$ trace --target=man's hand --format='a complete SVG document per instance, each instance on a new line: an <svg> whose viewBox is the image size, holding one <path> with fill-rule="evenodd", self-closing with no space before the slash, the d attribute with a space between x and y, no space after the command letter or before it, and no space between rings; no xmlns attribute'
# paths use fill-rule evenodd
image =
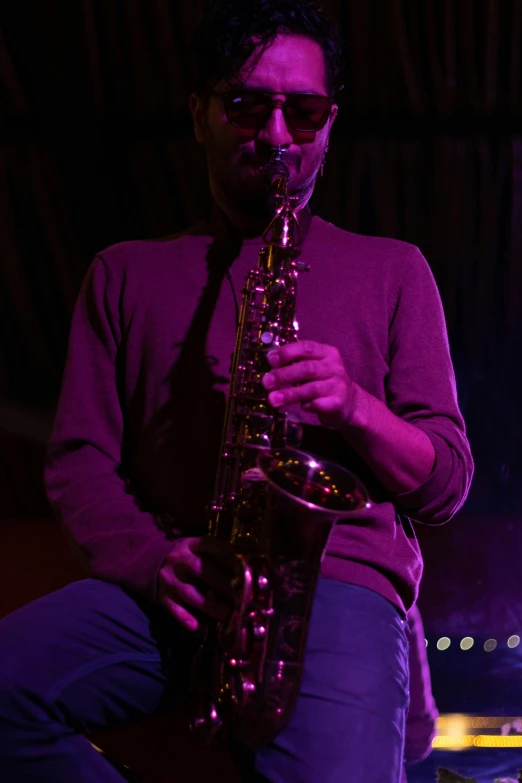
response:
<svg viewBox="0 0 522 783"><path fill-rule="evenodd" d="M231 611L232 599L232 566L234 549L230 543L212 536L194 538L182 538L177 540L165 559L158 576L158 597L160 602L181 625L189 630L198 630L198 621L189 610L193 608L203 612L216 620L224 620Z"/></svg>
<svg viewBox="0 0 522 783"><path fill-rule="evenodd" d="M386 490L393 493L409 492L423 485L430 475L436 460L435 449L429 436L421 429L397 416L383 403L350 379L336 348L311 341L299 341L276 349L267 355L271 369L262 379L263 387L269 391L268 402L276 408L284 408L293 403L300 404L303 410L316 413L322 425L338 430L349 444L365 462Z"/></svg>
<svg viewBox="0 0 522 783"><path fill-rule="evenodd" d="M262 379L263 387L269 391L268 400L273 407L284 408L293 403L299 403L304 410L315 412L323 425L339 429L345 428L352 420L357 387L347 373L337 348L312 341L305 340L282 346L268 354L268 361L272 369Z"/></svg>

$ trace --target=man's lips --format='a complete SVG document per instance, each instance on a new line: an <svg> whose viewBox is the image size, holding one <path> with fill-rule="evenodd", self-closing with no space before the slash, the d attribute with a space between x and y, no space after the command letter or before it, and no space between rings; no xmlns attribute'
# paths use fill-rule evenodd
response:
<svg viewBox="0 0 522 783"><path fill-rule="evenodd" d="M266 169L267 161L262 162L253 162L247 163L244 167L249 169L255 176L262 176ZM290 171L294 170L295 172L295 167L290 160L285 162Z"/></svg>
<svg viewBox="0 0 522 783"><path fill-rule="evenodd" d="M239 161L241 165L245 165L260 170L270 162L272 156L260 156L256 155L254 156L246 155L241 157ZM296 156L292 154L283 154L283 160L288 167L296 168L298 163Z"/></svg>

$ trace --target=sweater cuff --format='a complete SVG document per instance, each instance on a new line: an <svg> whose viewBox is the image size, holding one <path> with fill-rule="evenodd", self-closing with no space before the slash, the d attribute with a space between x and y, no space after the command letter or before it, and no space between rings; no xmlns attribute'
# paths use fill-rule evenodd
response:
<svg viewBox="0 0 522 783"><path fill-rule="evenodd" d="M136 559L127 563L126 564L128 576L126 580L128 587L139 594L144 596L156 604L158 600L157 591L158 574L166 557L172 548L174 541L165 538L159 539L154 538L146 542Z"/></svg>
<svg viewBox="0 0 522 783"><path fill-rule="evenodd" d="M388 493L391 500L398 509L422 511L447 493L447 489L453 470L453 456L452 449L444 439L437 434L422 427L416 421L416 426L423 430L430 439L435 449L435 462L431 473L427 479L421 486L403 493Z"/></svg>

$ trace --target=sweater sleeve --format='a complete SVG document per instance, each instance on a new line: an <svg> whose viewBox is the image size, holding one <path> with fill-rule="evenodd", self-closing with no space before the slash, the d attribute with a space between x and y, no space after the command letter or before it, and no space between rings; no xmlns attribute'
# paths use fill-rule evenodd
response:
<svg viewBox="0 0 522 783"><path fill-rule="evenodd" d="M443 310L437 286L427 262L416 248L412 248L404 269L390 326L389 344L390 348L387 393L388 406L396 415L421 429L431 438L436 454L434 467L425 484L409 492L393 494L391 498L398 511L419 522L442 523L449 520L463 504L468 494L473 472L473 463L462 417L458 406L455 376L451 359Z"/></svg>
<svg viewBox="0 0 522 783"><path fill-rule="evenodd" d="M45 469L46 488L50 502L93 576L115 583L155 600L157 572L173 543L163 532L156 516L141 509L131 490L122 466L122 452L124 421L121 399L123 380L121 376L123 361L122 331L119 315L121 285L113 280L103 260L98 256L88 271L76 305L71 328L68 353L54 427L49 444Z"/></svg>

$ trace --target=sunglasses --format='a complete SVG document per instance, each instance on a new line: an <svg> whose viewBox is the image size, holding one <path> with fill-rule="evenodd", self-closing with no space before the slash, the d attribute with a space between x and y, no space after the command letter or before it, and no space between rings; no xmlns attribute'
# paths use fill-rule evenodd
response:
<svg viewBox="0 0 522 783"><path fill-rule="evenodd" d="M213 92L212 95L218 96L223 100L225 112L227 119L233 126L243 129L256 130L262 127L268 120L275 106L281 106L287 126L293 131L308 132L320 131L325 125L330 115L333 103L329 97L321 95L293 93L288 95L284 101L275 100L270 94L235 90L224 92Z"/></svg>

